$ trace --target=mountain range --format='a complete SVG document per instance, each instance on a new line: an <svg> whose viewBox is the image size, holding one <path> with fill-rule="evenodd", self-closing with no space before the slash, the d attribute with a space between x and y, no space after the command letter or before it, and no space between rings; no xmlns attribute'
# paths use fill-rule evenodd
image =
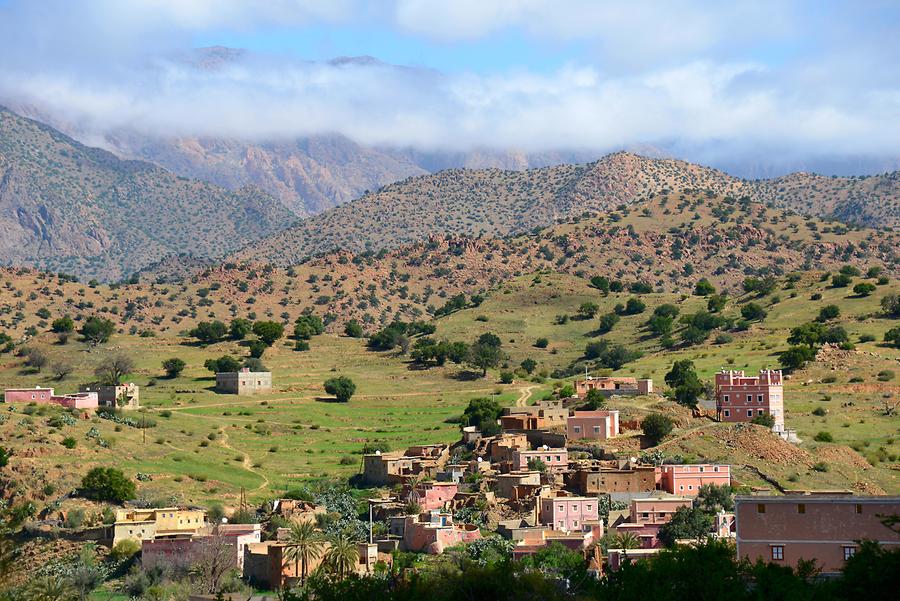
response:
<svg viewBox="0 0 900 601"><path fill-rule="evenodd" d="M160 263L190 265L191 269L231 256L231 260L293 264L332 250L377 251L446 235L503 237L541 228L574 216L610 213L667 191L696 191L757 201L795 212L877 227L895 227L900 215L898 172L875 176L826 177L801 172L770 180L743 180L714 169L678 160L618 152L589 163L569 164L570 155L484 152L438 153L367 148L338 135L275 143L253 143L201 138L156 139L124 134L112 141L123 154L140 154L154 161L124 159L111 152L86 146L49 125L0 109L0 262L114 280ZM491 168L457 168L428 172L458 162Z"/></svg>

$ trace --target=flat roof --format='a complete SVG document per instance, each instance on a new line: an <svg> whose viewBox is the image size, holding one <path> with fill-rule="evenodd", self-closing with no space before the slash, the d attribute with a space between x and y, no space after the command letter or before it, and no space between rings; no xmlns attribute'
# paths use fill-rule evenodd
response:
<svg viewBox="0 0 900 601"><path fill-rule="evenodd" d="M736 502L746 502L757 503L761 502L772 503L825 502L842 502L865 503L893 503L900 504L900 496L860 496L840 494L799 494L779 496L766 496L738 495L735 499Z"/></svg>

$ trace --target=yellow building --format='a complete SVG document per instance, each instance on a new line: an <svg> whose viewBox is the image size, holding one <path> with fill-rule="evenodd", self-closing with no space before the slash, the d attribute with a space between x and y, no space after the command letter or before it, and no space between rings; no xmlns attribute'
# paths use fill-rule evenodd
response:
<svg viewBox="0 0 900 601"><path fill-rule="evenodd" d="M138 541L172 537L187 534L195 534L205 526L205 511L197 509L159 508L150 509L128 509L116 511L116 521L111 527L112 533L111 537L113 546L123 540L129 539Z"/></svg>

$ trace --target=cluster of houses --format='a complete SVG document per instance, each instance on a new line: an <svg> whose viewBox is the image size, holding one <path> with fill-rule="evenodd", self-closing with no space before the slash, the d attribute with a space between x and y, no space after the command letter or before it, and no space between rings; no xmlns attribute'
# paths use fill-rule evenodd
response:
<svg viewBox="0 0 900 601"><path fill-rule="evenodd" d="M139 395L139 387L132 383L115 386L110 386L95 384L86 384L79 387L79 393L56 394L53 388L43 387L5 389L4 394L4 402L12 403L57 404L67 408L74 409L89 410L101 407L114 407L127 410L140 408Z"/></svg>

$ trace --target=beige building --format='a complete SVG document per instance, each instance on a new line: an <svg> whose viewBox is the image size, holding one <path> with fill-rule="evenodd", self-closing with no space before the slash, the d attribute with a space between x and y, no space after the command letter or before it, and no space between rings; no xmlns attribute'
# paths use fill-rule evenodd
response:
<svg viewBox="0 0 900 601"><path fill-rule="evenodd" d="M216 374L216 391L227 394L248 395L271 392L272 388L272 376L271 372L252 372L247 368L243 368L237 372L220 372Z"/></svg>
<svg viewBox="0 0 900 601"><path fill-rule="evenodd" d="M205 525L205 511L197 509L183 509L171 508L134 509L116 510L116 522L110 526L110 537L112 541L112 546L123 540L134 540L138 542L198 533Z"/></svg>
<svg viewBox="0 0 900 601"><path fill-rule="evenodd" d="M127 410L132 410L140 408L139 397L139 388L135 383L130 383L114 386L94 384L80 385L79 392L86 393L92 392L97 393L99 405Z"/></svg>

